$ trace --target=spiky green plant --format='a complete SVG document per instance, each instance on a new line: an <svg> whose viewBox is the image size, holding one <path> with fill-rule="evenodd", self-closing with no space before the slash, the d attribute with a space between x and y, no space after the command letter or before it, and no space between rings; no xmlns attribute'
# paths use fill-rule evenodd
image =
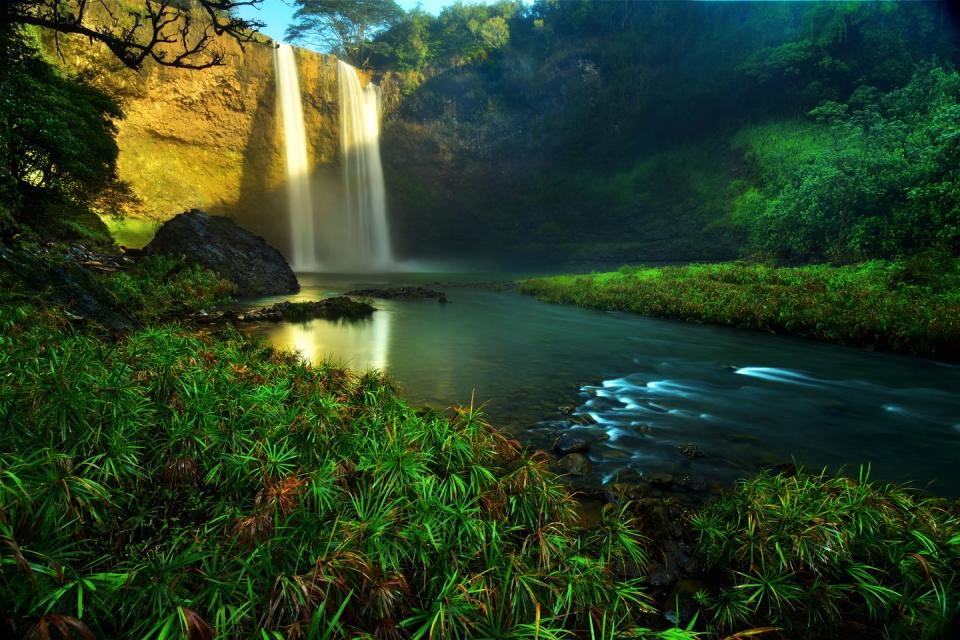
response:
<svg viewBox="0 0 960 640"><path fill-rule="evenodd" d="M168 326L142 329L115 343L81 333L56 313L9 305L0 308L0 599L19 636L42 628L41 634L101 638L552 638L589 635L592 628L648 638L638 621L651 607L639 581L618 582L616 565L643 559L643 545L626 512L609 511L596 532L576 529L572 497L546 468L547 460L491 429L476 406L458 407L451 417L411 409L380 373L356 376L326 363L315 366L229 331L215 337Z"/></svg>
<svg viewBox="0 0 960 640"><path fill-rule="evenodd" d="M722 578L716 591L699 593L698 600L711 611L716 627L728 631L750 624L781 626L790 637L832 637L845 623L883 629L888 638L939 638L960 610L960 516L954 503L922 497L905 487L871 482L865 469L857 479L800 471L794 475L764 473L744 481L692 520L700 536L699 553Z"/></svg>

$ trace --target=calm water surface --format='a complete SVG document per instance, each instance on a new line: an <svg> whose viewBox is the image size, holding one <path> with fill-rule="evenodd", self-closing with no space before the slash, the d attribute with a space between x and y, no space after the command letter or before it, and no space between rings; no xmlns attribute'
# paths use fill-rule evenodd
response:
<svg viewBox="0 0 960 640"><path fill-rule="evenodd" d="M458 286L436 286L446 291L451 302L374 300L377 310L372 319L354 323L317 321L256 326L251 329L278 345L298 350L312 360L333 359L356 369L379 368L391 374L414 403L444 407L469 401L474 391L494 423L541 447L565 430L600 439L589 452L599 479L609 481L621 472L687 474L713 482L726 482L747 472L792 459L814 467L871 464L873 478L915 482L941 494L960 495L960 367L915 358L867 352L798 339L542 303L528 297L467 286L461 277ZM301 274L301 293L252 301L252 307L284 299L313 300L361 287L420 284L453 279L453 275L356 276ZM690 460L677 448L693 442L706 456Z"/></svg>

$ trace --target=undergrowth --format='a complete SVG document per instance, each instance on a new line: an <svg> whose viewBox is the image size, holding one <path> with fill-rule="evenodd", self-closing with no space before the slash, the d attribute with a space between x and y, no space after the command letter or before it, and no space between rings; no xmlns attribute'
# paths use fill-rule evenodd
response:
<svg viewBox="0 0 960 640"><path fill-rule="evenodd" d="M700 552L721 578L715 590L697 595L719 629L727 632L749 623L774 624L790 638L859 636L863 629L877 629L877 638L949 638L947 627L960 613L960 514L955 503L919 497L916 492L897 486L870 482L863 469L858 479L800 471L793 476L764 473L743 481L693 519L693 526L700 536Z"/></svg>
<svg viewBox="0 0 960 640"><path fill-rule="evenodd" d="M571 496L547 469L544 455L528 452L487 425L475 406L457 407L452 418L409 407L379 373L356 376L330 365L310 366L298 357L233 334L196 336L174 326L143 329L113 343L76 332L59 313L9 305L0 308L0 565L0 600L15 637L179 638L691 638L695 634L678 629L655 633L639 626L652 608L639 580L618 578L615 567L644 562L644 544L625 510L606 510L599 528L577 530Z"/></svg>
<svg viewBox="0 0 960 640"><path fill-rule="evenodd" d="M111 274L102 281L120 304L130 310L135 317L145 321L153 321L179 313L191 312L200 309L210 309L231 299L236 290L235 284L198 265L185 263L182 259L160 255L140 258L130 270Z"/></svg>

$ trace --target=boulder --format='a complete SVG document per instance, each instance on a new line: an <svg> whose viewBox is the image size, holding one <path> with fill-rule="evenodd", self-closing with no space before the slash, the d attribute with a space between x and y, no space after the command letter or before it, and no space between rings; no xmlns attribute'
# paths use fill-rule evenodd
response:
<svg viewBox="0 0 960 640"><path fill-rule="evenodd" d="M161 226L154 238L143 250L146 255L160 254L186 257L187 261L201 265L234 282L238 287L239 295L245 297L299 292L299 284L295 275L279 252L260 237L241 228L228 218L210 215L195 209L178 215Z"/></svg>
<svg viewBox="0 0 960 640"><path fill-rule="evenodd" d="M573 435L565 434L558 437L554 444L554 450L560 457L573 453L585 453L590 448L590 442L585 438L575 436Z"/></svg>
<svg viewBox="0 0 960 640"><path fill-rule="evenodd" d="M288 301L280 302L270 306L244 311L227 310L210 313L203 311L190 315L187 319L198 324L217 324L229 322L277 322L286 321L303 322L316 318L331 320L357 320L370 317L375 310L374 306L343 296L338 296L318 301L292 302Z"/></svg>
<svg viewBox="0 0 960 640"><path fill-rule="evenodd" d="M587 457L579 453L573 453L560 458L555 464L555 468L558 473L578 477L586 476L592 472L592 465Z"/></svg>

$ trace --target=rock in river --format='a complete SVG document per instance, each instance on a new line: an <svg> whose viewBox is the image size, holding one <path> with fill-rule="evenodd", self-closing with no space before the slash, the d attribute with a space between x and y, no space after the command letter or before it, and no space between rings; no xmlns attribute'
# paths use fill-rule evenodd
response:
<svg viewBox="0 0 960 640"><path fill-rule="evenodd" d="M589 475L592 471L592 465L587 457L579 453L572 453L561 458L555 463L555 467L558 473L579 477Z"/></svg>
<svg viewBox="0 0 960 640"><path fill-rule="evenodd" d="M398 287L360 289L347 292L347 296L387 299L411 300L418 299L436 299L442 303L447 303L448 300L444 292L417 286L396 286Z"/></svg>
<svg viewBox="0 0 960 640"><path fill-rule="evenodd" d="M563 456L574 453L584 453L589 449L590 445L589 441L585 438L565 434L558 437L554 444L554 450L559 456Z"/></svg>
<svg viewBox="0 0 960 640"><path fill-rule="evenodd" d="M294 302L286 301L244 312L228 311L209 313L203 312L190 316L189 319L199 324L216 324L226 322L271 322L292 321L301 322L316 318L331 320L356 320L369 317L375 311L374 307L364 302L354 300L345 296L338 296L318 301Z"/></svg>
<svg viewBox="0 0 960 640"><path fill-rule="evenodd" d="M154 238L144 249L144 253L183 256L190 262L201 265L234 282L241 296L268 295L299 292L299 284L295 275L279 252L260 237L241 228L228 218L210 215L195 209L180 214L167 222L158 230Z"/></svg>

